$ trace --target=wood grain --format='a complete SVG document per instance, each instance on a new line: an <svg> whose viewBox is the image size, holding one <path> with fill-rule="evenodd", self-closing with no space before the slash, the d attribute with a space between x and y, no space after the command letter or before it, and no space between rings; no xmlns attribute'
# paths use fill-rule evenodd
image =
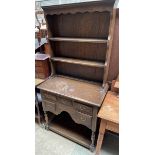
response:
<svg viewBox="0 0 155 155"><path fill-rule="evenodd" d="M84 65L74 64L62 62L54 62L55 66L56 74L58 75L62 75L70 77L72 77L84 80L90 81L97 82L101 85L103 81L102 76L103 78L103 73L104 69L103 68L88 66Z"/></svg>
<svg viewBox="0 0 155 155"><path fill-rule="evenodd" d="M74 64L76 64L88 66L95 67L104 68L104 63L92 61L83 60L77 59L68 58L60 57L54 57L50 58L54 61L63 62Z"/></svg>
<svg viewBox="0 0 155 155"><path fill-rule="evenodd" d="M115 24L116 14L116 9L112 9L114 10L110 13L110 21L109 32L108 41L109 39L108 46L106 56L106 63L105 61L106 66L104 70L104 75L103 80L104 78L103 82L104 81L103 85L107 82L109 71L110 59L112 48L113 41L114 31Z"/></svg>
<svg viewBox="0 0 155 155"><path fill-rule="evenodd" d="M35 78L45 79L46 78L50 76L51 70L50 72L50 67L49 56L45 54L35 54Z"/></svg>
<svg viewBox="0 0 155 155"><path fill-rule="evenodd" d="M105 98L102 106L98 114L98 117L106 120L109 121L116 123L119 123L119 99L116 93L109 91L108 92Z"/></svg>
<svg viewBox="0 0 155 155"><path fill-rule="evenodd" d="M100 128L97 142L96 153L95 155L99 155L102 143L103 143L103 140L106 129L111 131L114 132L119 133L119 121L118 117L119 113L119 103L117 94L113 92L109 91L108 92L103 103L101 108L98 114L98 117L101 118Z"/></svg>
<svg viewBox="0 0 155 155"><path fill-rule="evenodd" d="M106 93L105 89L100 85L97 85L80 81L76 80L73 80L69 78L65 77L57 76L55 76L50 78L43 83L38 86L39 89L47 91L58 95L65 96L65 97L73 99L79 101L84 102L84 103L92 105L92 104L95 106L100 107L101 104Z"/></svg>
<svg viewBox="0 0 155 155"><path fill-rule="evenodd" d="M49 102L46 102L47 109L44 110L45 114L47 129L48 127L48 120L47 111L52 112L56 115L58 115L64 111L70 114L72 118L76 123L81 124L91 129L91 144L89 144L90 151L94 151L94 145L95 137L97 118L97 113L107 92L108 86L105 82L107 81L109 60L111 47L110 46L109 41L112 42L109 36L113 35L113 27L110 26L113 21L111 17L115 17L112 11L113 9L115 0L96 0L98 1L85 2L73 4L61 4L50 6L44 6L43 9L45 14L45 18L47 23L48 33L48 42L50 46L51 56L51 60L52 76L45 82L41 84L38 88L41 89L41 93L43 94L46 92L50 93L52 96L46 96L46 98ZM79 137L73 138L73 135L69 135L59 128L57 128L57 133L64 135L66 134L68 138L73 139L76 143ZM50 105L50 101L55 103L56 108L52 110L52 103ZM56 101L51 101L53 100L53 95L56 96ZM108 48L108 54L106 53ZM84 145L81 141L80 143ZM106 69L105 66L105 62L106 64Z"/></svg>
<svg viewBox="0 0 155 155"><path fill-rule="evenodd" d="M51 40L52 49L53 47L54 56L60 57L64 57L80 59L103 62L103 63L105 62L106 54L107 44L103 43L103 44L90 43L86 42L54 42L54 44Z"/></svg>
<svg viewBox="0 0 155 155"><path fill-rule="evenodd" d="M48 22L50 26L49 28L53 35L53 37L60 37L79 38L88 38L92 39L93 38L102 39L106 39L108 38L108 34L110 19L110 13L108 12L95 12L93 13L83 13L85 14L78 13L74 14L70 14L62 15L64 14L58 15L47 15Z"/></svg>
<svg viewBox="0 0 155 155"><path fill-rule="evenodd" d="M116 12L116 18L115 22L114 31L113 41L111 54L110 58L109 67L108 79L107 80L111 82L112 80L116 79L117 76L119 72L119 10L117 7Z"/></svg>
<svg viewBox="0 0 155 155"><path fill-rule="evenodd" d="M106 122L102 120L101 120L99 132L97 143L96 150L96 154L94 155L99 155L100 151L102 145L105 132L106 126Z"/></svg>

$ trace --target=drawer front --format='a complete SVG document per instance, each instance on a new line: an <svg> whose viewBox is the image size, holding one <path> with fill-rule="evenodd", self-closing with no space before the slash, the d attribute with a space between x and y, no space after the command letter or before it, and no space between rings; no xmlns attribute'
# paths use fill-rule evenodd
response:
<svg viewBox="0 0 155 155"><path fill-rule="evenodd" d="M73 106L72 102L73 101L66 98L58 98L58 102L62 104L67 106L71 106L72 107Z"/></svg>
<svg viewBox="0 0 155 155"><path fill-rule="evenodd" d="M43 100L54 101L54 102L57 101L57 97L53 94L48 92L42 92L41 95L43 99Z"/></svg>
<svg viewBox="0 0 155 155"><path fill-rule="evenodd" d="M56 109L56 103L45 100L42 100L43 106L44 111L49 111L54 113Z"/></svg>
<svg viewBox="0 0 155 155"><path fill-rule="evenodd" d="M37 67L39 66L35 67L35 71L38 73L44 73L45 71L46 70L42 67Z"/></svg>
<svg viewBox="0 0 155 155"><path fill-rule="evenodd" d="M79 123L86 126L91 129L92 125L92 116L87 115L80 112L76 112L76 116Z"/></svg>
<svg viewBox="0 0 155 155"><path fill-rule="evenodd" d="M43 61L37 61L36 59L35 64L35 66L38 67L42 67L43 65Z"/></svg>
<svg viewBox="0 0 155 155"><path fill-rule="evenodd" d="M81 112L92 116L93 112L93 108L88 106L74 101L74 106L76 110Z"/></svg>

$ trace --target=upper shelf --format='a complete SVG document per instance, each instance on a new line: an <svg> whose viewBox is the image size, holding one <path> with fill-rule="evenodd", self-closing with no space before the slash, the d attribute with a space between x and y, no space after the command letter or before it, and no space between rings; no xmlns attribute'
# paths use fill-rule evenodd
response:
<svg viewBox="0 0 155 155"><path fill-rule="evenodd" d="M55 37L53 38L48 38L49 40L54 41L58 41L73 42L79 42L94 43L106 43L109 41L105 39L96 39L92 38L94 39L86 38L75 38L61 37Z"/></svg>
<svg viewBox="0 0 155 155"><path fill-rule="evenodd" d="M105 63L99 62L90 61L84 60L70 58L58 57L52 57L51 60L56 61L69 63L83 65L87 66L96 67L104 68L105 65L103 64Z"/></svg>

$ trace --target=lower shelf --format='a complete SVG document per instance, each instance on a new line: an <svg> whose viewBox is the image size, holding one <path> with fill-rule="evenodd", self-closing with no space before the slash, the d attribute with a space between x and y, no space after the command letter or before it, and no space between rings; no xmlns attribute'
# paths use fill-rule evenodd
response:
<svg viewBox="0 0 155 155"><path fill-rule="evenodd" d="M55 116L53 120L49 122L49 129L75 142L88 148L90 148L91 140L91 130L87 128L82 125L74 123L73 121L67 113L63 112L64 113L59 114L61 115Z"/></svg>

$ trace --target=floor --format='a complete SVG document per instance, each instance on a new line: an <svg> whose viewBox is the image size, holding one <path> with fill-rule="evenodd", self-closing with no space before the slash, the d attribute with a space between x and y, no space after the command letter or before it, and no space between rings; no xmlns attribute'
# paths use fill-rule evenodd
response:
<svg viewBox="0 0 155 155"><path fill-rule="evenodd" d="M95 152L91 152L87 149L57 134L51 131L48 131L41 127L37 124L35 124L35 155L95 155ZM104 140L104 145L102 145L101 154L102 155L118 155L119 153L119 137L112 134L106 134Z"/></svg>

